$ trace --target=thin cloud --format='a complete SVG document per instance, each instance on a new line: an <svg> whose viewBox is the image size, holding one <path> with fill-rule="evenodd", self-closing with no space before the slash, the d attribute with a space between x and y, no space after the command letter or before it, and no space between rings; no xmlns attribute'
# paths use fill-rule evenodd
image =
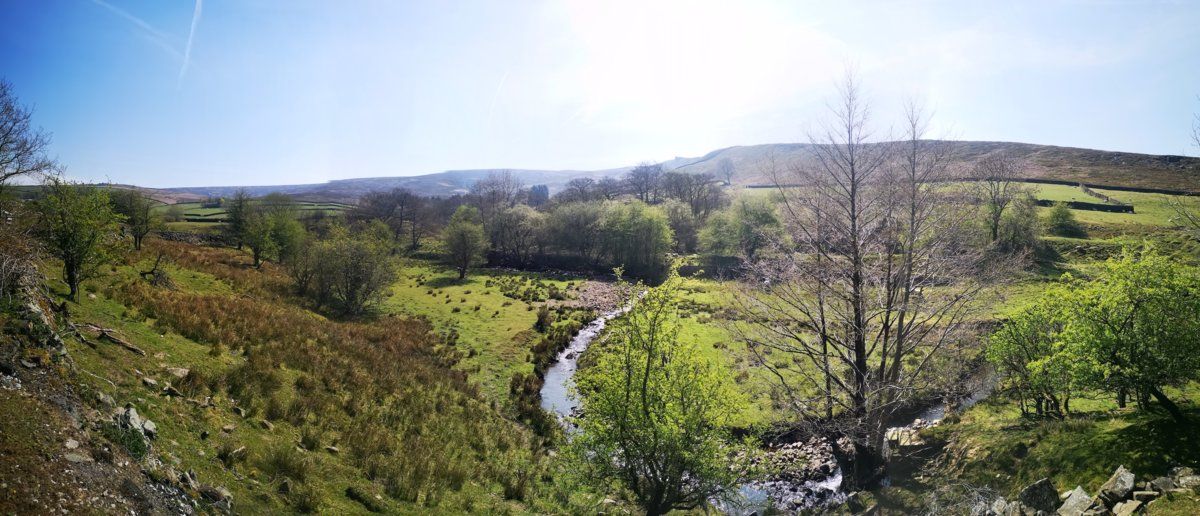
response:
<svg viewBox="0 0 1200 516"><path fill-rule="evenodd" d="M172 55L177 58L181 57L180 52L170 42L170 37L165 33L157 29L142 19L103 0L92 0L93 3L126 20L138 28L144 37L159 46Z"/></svg>
<svg viewBox="0 0 1200 516"><path fill-rule="evenodd" d="M179 74L179 80L181 82L190 65L190 59L194 38L202 13L203 0L196 0L188 38L183 56L183 60Z"/></svg>

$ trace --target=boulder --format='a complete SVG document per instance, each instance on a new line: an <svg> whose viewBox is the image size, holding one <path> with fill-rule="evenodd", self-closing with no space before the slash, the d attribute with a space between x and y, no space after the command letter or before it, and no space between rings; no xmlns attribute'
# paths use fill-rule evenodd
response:
<svg viewBox="0 0 1200 516"><path fill-rule="evenodd" d="M326 451L332 454L336 454L340 453L340 449L337 447L332 445L328 445L324 447Z"/></svg>
<svg viewBox="0 0 1200 516"><path fill-rule="evenodd" d="M1151 481L1151 485L1154 490L1161 492L1165 492L1176 487L1173 479L1169 477L1163 476L1164 477L1159 477Z"/></svg>
<svg viewBox="0 0 1200 516"><path fill-rule="evenodd" d="M1180 467L1174 467L1169 471L1169 475L1173 478L1178 478L1178 477L1194 475L1195 474L1192 468L1179 466Z"/></svg>
<svg viewBox="0 0 1200 516"><path fill-rule="evenodd" d="M273 425L270 421L264 419L264 420L260 421L260 424L262 428L269 431L273 430Z"/></svg>
<svg viewBox="0 0 1200 516"><path fill-rule="evenodd" d="M228 424L226 425L225 425L221 428L222 432L229 433L233 432L236 428L236 425L232 424Z"/></svg>
<svg viewBox="0 0 1200 516"><path fill-rule="evenodd" d="M175 367L166 368L167 372L178 379L182 379L186 377L190 372L190 370L186 368Z"/></svg>
<svg viewBox="0 0 1200 516"><path fill-rule="evenodd" d="M145 420L142 424L142 431L145 436L150 439L156 439L157 435L157 429L156 424L149 420Z"/></svg>
<svg viewBox="0 0 1200 516"><path fill-rule="evenodd" d="M1113 507L1119 502L1127 499L1133 490L1135 482L1135 475L1122 465L1114 473L1101 487L1097 496L1109 507Z"/></svg>
<svg viewBox="0 0 1200 516"><path fill-rule="evenodd" d="M1178 477L1174 481L1176 487L1186 489L1192 489L1200 486L1200 475L1183 475Z"/></svg>
<svg viewBox="0 0 1200 516"><path fill-rule="evenodd" d="M234 414L242 418L246 417L246 412L243 408L236 406L234 406L232 410Z"/></svg>
<svg viewBox="0 0 1200 516"><path fill-rule="evenodd" d="M1113 508L1113 514L1116 516L1129 516L1135 514L1143 504L1142 502L1134 500L1131 500L1119 503Z"/></svg>
<svg viewBox="0 0 1200 516"><path fill-rule="evenodd" d="M1068 495L1061 506L1057 509L1057 514L1064 516L1080 516L1092 506L1092 497L1082 487L1078 486L1073 490L1069 491Z"/></svg>
<svg viewBox="0 0 1200 516"><path fill-rule="evenodd" d="M1034 510L1049 513L1054 512L1059 504L1058 492L1051 480L1047 478L1043 478L1023 489L1018 496L1018 500L1025 506Z"/></svg>
<svg viewBox="0 0 1200 516"><path fill-rule="evenodd" d="M142 383L147 387L156 389L158 387L158 383L155 379L148 377L142 377Z"/></svg>
<svg viewBox="0 0 1200 516"><path fill-rule="evenodd" d="M177 397L175 398L183 397L182 393L176 389L176 388L169 384L167 384L163 389L162 393L169 397Z"/></svg>

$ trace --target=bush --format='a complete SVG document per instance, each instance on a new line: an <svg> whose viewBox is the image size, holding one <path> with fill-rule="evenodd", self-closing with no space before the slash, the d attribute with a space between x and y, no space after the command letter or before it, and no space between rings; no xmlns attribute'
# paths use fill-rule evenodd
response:
<svg viewBox="0 0 1200 516"><path fill-rule="evenodd" d="M109 441L125 450L131 457L137 461L141 460L149 453L149 446L141 430L133 428L123 428L115 423L106 423L101 428L101 434Z"/></svg>
<svg viewBox="0 0 1200 516"><path fill-rule="evenodd" d="M306 480L312 468L311 462L300 452L290 445L284 444L272 448L260 462L259 469L273 479L277 480L287 478L301 483Z"/></svg>
<svg viewBox="0 0 1200 516"><path fill-rule="evenodd" d="M1073 212L1065 202L1058 202L1053 205L1044 222L1047 232L1053 235L1067 237L1074 237L1081 238L1086 236L1086 233L1082 227L1075 218Z"/></svg>

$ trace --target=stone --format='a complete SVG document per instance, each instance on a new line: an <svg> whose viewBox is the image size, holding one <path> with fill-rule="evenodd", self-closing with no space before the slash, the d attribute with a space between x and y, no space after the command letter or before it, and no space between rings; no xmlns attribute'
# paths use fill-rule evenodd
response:
<svg viewBox="0 0 1200 516"><path fill-rule="evenodd" d="M148 377L142 377L142 381L145 386L151 388L158 388L158 383L155 379Z"/></svg>
<svg viewBox="0 0 1200 516"><path fill-rule="evenodd" d="M97 399L99 403L107 407L111 407L116 405L115 400L110 395L103 393L97 394Z"/></svg>
<svg viewBox="0 0 1200 516"><path fill-rule="evenodd" d="M232 424L227 424L222 427L221 430L226 433L230 433L234 431L236 429L236 425Z"/></svg>
<svg viewBox="0 0 1200 516"><path fill-rule="evenodd" d="M1159 477L1151 481L1151 485L1154 490L1161 492L1165 492L1176 487L1173 479L1169 477L1163 476L1164 477Z"/></svg>
<svg viewBox="0 0 1200 516"><path fill-rule="evenodd" d="M22 358L21 361L21 365L25 366L27 368L32 369L38 366L34 363L29 361Z"/></svg>
<svg viewBox="0 0 1200 516"><path fill-rule="evenodd" d="M200 486L197 479L195 471L188 469L180 478L180 483L187 488L194 490L198 490Z"/></svg>
<svg viewBox="0 0 1200 516"><path fill-rule="evenodd" d="M341 450L335 446L331 445L328 445L324 447L326 451L332 454L338 454Z"/></svg>
<svg viewBox="0 0 1200 516"><path fill-rule="evenodd" d="M82 453L78 453L72 452L73 453L68 453L64 456L67 461L74 463L89 463L94 461L90 456Z"/></svg>
<svg viewBox="0 0 1200 516"><path fill-rule="evenodd" d="M68 439L63 445L68 449L73 450L79 448L79 442L74 439Z"/></svg>
<svg viewBox="0 0 1200 516"><path fill-rule="evenodd" d="M1146 490L1144 491L1136 491L1132 493L1133 499L1145 503L1150 501L1158 497L1158 493L1156 491Z"/></svg>
<svg viewBox="0 0 1200 516"><path fill-rule="evenodd" d="M1135 514L1143 504L1141 501L1133 500L1122 502L1113 507L1113 512L1115 516L1129 516Z"/></svg>
<svg viewBox="0 0 1200 516"><path fill-rule="evenodd" d="M201 440L205 440L209 437L210 433L206 430L202 430L199 435L199 436Z"/></svg>
<svg viewBox="0 0 1200 516"><path fill-rule="evenodd" d="M118 412L119 416L118 419L120 424L125 428L132 428L141 430L143 427L143 420L137 412L135 408L128 404L124 409L119 409Z"/></svg>
<svg viewBox="0 0 1200 516"><path fill-rule="evenodd" d="M1200 475L1181 475L1183 476L1176 477L1174 481L1177 487L1187 489L1192 489L1200 486Z"/></svg>
<svg viewBox="0 0 1200 516"><path fill-rule="evenodd" d="M217 487L206 485L204 485L198 490L202 497L213 502L221 502L229 500L232 498L232 494L224 487Z"/></svg>
<svg viewBox="0 0 1200 516"><path fill-rule="evenodd" d="M156 424L149 420L145 420L142 425L142 430L144 434L147 438L154 439L157 437L157 428Z"/></svg>
<svg viewBox="0 0 1200 516"><path fill-rule="evenodd" d="M1100 488L1098 495L1105 503L1109 507L1114 507L1116 503L1128 498L1133 489L1135 482L1135 475L1122 465L1114 473Z"/></svg>
<svg viewBox="0 0 1200 516"><path fill-rule="evenodd" d="M236 406L234 406L232 410L234 414L242 418L246 418L246 412L243 408Z"/></svg>
<svg viewBox="0 0 1200 516"><path fill-rule="evenodd" d="M1006 500L1002 498L998 498L992 503L991 508L992 513L997 514L1004 514L1006 508L1008 504Z"/></svg>
<svg viewBox="0 0 1200 516"><path fill-rule="evenodd" d="M1058 492L1049 478L1043 478L1023 489L1018 496L1018 500L1024 505L1037 511L1042 511L1048 513L1053 513L1059 504Z"/></svg>
<svg viewBox="0 0 1200 516"><path fill-rule="evenodd" d="M1077 486L1076 488L1068 492L1068 495L1061 506L1057 509L1057 514L1064 516L1080 516L1092 506L1092 497L1081 486Z"/></svg>
<svg viewBox="0 0 1200 516"><path fill-rule="evenodd" d="M1173 478L1177 478L1183 476L1189 476L1195 474L1192 468L1188 467L1177 466L1172 468L1169 472L1169 475Z"/></svg>
<svg viewBox="0 0 1200 516"><path fill-rule="evenodd" d="M162 391L165 396L172 397L183 397L182 393L174 387L169 384L167 384Z"/></svg>
<svg viewBox="0 0 1200 516"><path fill-rule="evenodd" d="M260 421L260 424L262 428L269 431L273 430L273 425L270 421L264 419L264 420Z"/></svg>
<svg viewBox="0 0 1200 516"><path fill-rule="evenodd" d="M167 372L178 379L184 379L190 372L190 370L186 368L174 367L165 368Z"/></svg>

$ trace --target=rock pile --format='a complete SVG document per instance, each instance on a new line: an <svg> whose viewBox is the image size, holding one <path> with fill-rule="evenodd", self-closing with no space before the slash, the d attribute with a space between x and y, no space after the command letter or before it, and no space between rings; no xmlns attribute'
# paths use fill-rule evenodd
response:
<svg viewBox="0 0 1200 516"><path fill-rule="evenodd" d="M807 441L790 443L768 451L759 464L767 473L766 479L747 485L751 490L757 491L774 502L774 509L786 512L796 512L839 502L844 498L844 493L840 492L841 472L829 443L821 439L814 438Z"/></svg>
<svg viewBox="0 0 1200 516"><path fill-rule="evenodd" d="M157 426L151 421L140 416L132 404L126 404L126 406L115 410L113 416L114 421L123 429L133 429L139 431L147 439L155 439L157 436Z"/></svg>
<svg viewBox="0 0 1200 516"><path fill-rule="evenodd" d="M1196 475L1190 467L1173 467L1167 476L1161 476L1148 481L1138 482L1135 474L1121 465L1093 496L1080 486L1059 495L1050 479L1041 479L1022 490L1016 500L995 499L990 505L980 504L973 512L973 516L1048 516L1056 514L1060 516L1127 516L1143 512L1149 503L1167 493L1191 492L1200 487L1200 475Z"/></svg>

